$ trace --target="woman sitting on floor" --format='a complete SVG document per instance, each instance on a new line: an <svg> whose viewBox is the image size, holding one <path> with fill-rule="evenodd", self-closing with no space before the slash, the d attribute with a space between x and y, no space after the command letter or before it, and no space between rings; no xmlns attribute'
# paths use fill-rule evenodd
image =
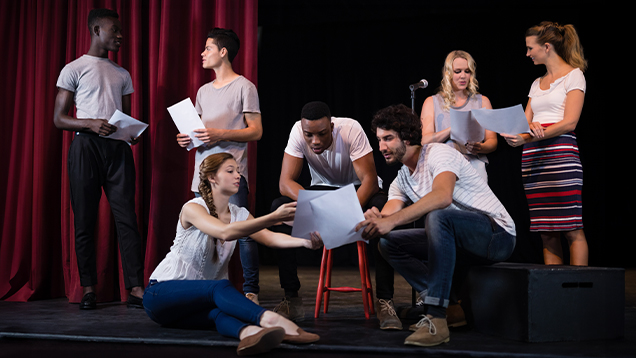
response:
<svg viewBox="0 0 636 358"><path fill-rule="evenodd" d="M296 208L294 203L283 205L273 213L257 218L252 217L248 210L229 203L229 198L237 192L240 178L237 164L231 154L217 153L207 157L200 166L200 197L190 200L183 206L177 226L176 237L170 251L152 274L143 301L146 312L151 319L162 325L187 328L216 328L220 334L241 339L236 352L240 355L256 354L267 351L278 346L281 342L296 343L310 343L319 340L319 335L306 332L292 322L273 312L258 306L236 290L228 280L228 265L238 238L249 236L261 244L278 248L304 247L316 249L322 246L322 241L318 233L312 234L311 240L300 239L263 229L277 223L293 219Z"/></svg>

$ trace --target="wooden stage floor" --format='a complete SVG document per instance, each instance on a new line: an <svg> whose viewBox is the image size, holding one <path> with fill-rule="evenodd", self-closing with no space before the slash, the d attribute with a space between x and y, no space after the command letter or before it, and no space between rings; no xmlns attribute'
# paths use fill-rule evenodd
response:
<svg viewBox="0 0 636 358"><path fill-rule="evenodd" d="M65 298L21 303L0 301L0 357L67 357L72 354L87 357L184 357L188 355L201 354L217 357L234 357L238 341L220 336L217 332L163 328L151 321L141 309L128 309L122 302L99 304L96 311L80 311L76 304L69 304ZM421 348L402 345L405 337L409 335L407 321L403 331L380 331L376 317L365 320L360 293L332 293L328 313L322 313L318 319L313 318L318 272L317 267L299 267L299 273L307 318L299 324L304 329L320 334L321 340L315 344L304 346L283 345L261 357L410 357L636 357L636 270L626 270L625 335L624 339L576 342L530 343L509 340L479 333L467 327L452 330L450 343L436 347ZM261 286L260 301L265 308L273 308L282 298L277 268L273 266L263 266L260 275ZM333 286L360 286L357 268L334 267ZM395 298L396 306L406 306L411 304L411 290L408 284L396 273ZM596 320L603 319L589 312L589 329L594 330Z"/></svg>

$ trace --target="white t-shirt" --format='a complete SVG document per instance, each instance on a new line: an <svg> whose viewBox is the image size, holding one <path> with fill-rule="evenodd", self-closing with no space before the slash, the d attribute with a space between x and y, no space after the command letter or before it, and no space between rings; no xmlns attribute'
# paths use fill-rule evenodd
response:
<svg viewBox="0 0 636 358"><path fill-rule="evenodd" d="M361 183L355 172L353 165L354 161L373 151L364 130L358 122L349 118L332 117L331 121L335 125L332 133L333 139L332 145L320 154L314 153L305 142L300 121L296 122L291 131L285 153L298 158L305 158L309 166L312 180L311 185L321 185L341 187L351 184L357 185Z"/></svg>
<svg viewBox="0 0 636 358"><path fill-rule="evenodd" d="M244 77L240 76L228 84L218 89L213 86L213 81L202 86L198 91L196 99L195 109L201 117L203 123L206 128L232 129L233 130L247 128L243 113L260 113L259 97L255 85ZM195 166L191 190L198 193L199 177L199 167L204 158L212 154L223 152L232 154L237 162L241 174L248 180L247 142L239 142L224 141L211 145L203 145L197 148L195 159Z"/></svg>
<svg viewBox="0 0 636 358"><path fill-rule="evenodd" d="M228 265L235 248L236 240L222 242L221 240L216 240L216 247L218 258L217 262L212 262L214 250L212 237L202 232L193 225L186 229L182 227L180 218L177 223L176 236L170 251L151 274L150 279L159 281L176 280L219 280L228 278ZM230 203L231 222L244 221L250 216L248 210ZM209 214L209 212L204 200L199 197L187 202L184 206L191 203L203 206Z"/></svg>
<svg viewBox="0 0 636 358"><path fill-rule="evenodd" d="M60 88L73 92L77 118L110 119L116 109L122 111L122 96L128 95L134 92L131 76L129 72L109 59L87 55L84 55L67 64L61 71L56 85Z"/></svg>
<svg viewBox="0 0 636 358"><path fill-rule="evenodd" d="M533 113L533 122L544 124L552 124L563 120L564 116L565 102L567 93L573 90L577 90L586 91L586 82L583 73L578 67L567 74L553 82L547 90L540 89L540 77L533 82L528 96L531 98L531 106Z"/></svg>
<svg viewBox="0 0 636 358"><path fill-rule="evenodd" d="M431 191L434 178L442 172L453 172L457 179L454 189L452 204L446 209L471 211L482 213L490 217L507 232L516 236L514 221L483 179L463 156L456 150L442 143L432 143L422 147L415 171L411 174L409 168L404 166L400 169L396 178L391 185L388 194L388 200L398 199L408 204L415 203Z"/></svg>

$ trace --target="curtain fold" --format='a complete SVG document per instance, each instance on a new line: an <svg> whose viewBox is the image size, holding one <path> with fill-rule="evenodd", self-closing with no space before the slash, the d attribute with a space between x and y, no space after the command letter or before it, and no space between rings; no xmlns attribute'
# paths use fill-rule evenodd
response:
<svg viewBox="0 0 636 358"><path fill-rule="evenodd" d="M232 28L241 38L241 49L233 64L235 71L257 84L257 0L126 0L81 1L76 0L0 0L0 30L12 55L0 57L0 66L6 70L5 80L1 85L0 105L5 116L0 126L0 146L6 169L0 176L0 217L2 228L0 243L0 300L22 301L65 296L72 302L79 302L81 295L74 250L73 214L70 203L66 158L74 134L54 128L53 113L57 78L63 66L86 53L91 42L86 21L91 8L104 7L116 10L122 23L124 42L119 52L109 57L130 72L135 90L132 96L132 116L150 125L133 149L136 168L136 211L140 231L145 244L145 281L171 246L181 206L193 196L190 190L195 154L179 147L175 140L177 129L165 108L189 96L194 103L197 89L214 78L214 71L201 69L201 56L208 30L214 27ZM126 300L115 229L107 199L102 195L96 233L98 276L97 294L100 301ZM250 211L254 208L256 165L255 143L249 143ZM242 277L238 260L234 260L231 277L239 288Z"/></svg>

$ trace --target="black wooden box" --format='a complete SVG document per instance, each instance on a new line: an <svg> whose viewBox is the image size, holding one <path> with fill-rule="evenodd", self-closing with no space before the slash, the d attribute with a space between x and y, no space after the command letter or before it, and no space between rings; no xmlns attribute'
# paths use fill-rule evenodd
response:
<svg viewBox="0 0 636 358"><path fill-rule="evenodd" d="M469 303L475 329L480 332L528 342L580 341L585 340L622 338L624 333L625 295L625 269L616 268L561 266L551 266L532 264L499 263L491 266L480 266L471 268L468 279Z"/></svg>

